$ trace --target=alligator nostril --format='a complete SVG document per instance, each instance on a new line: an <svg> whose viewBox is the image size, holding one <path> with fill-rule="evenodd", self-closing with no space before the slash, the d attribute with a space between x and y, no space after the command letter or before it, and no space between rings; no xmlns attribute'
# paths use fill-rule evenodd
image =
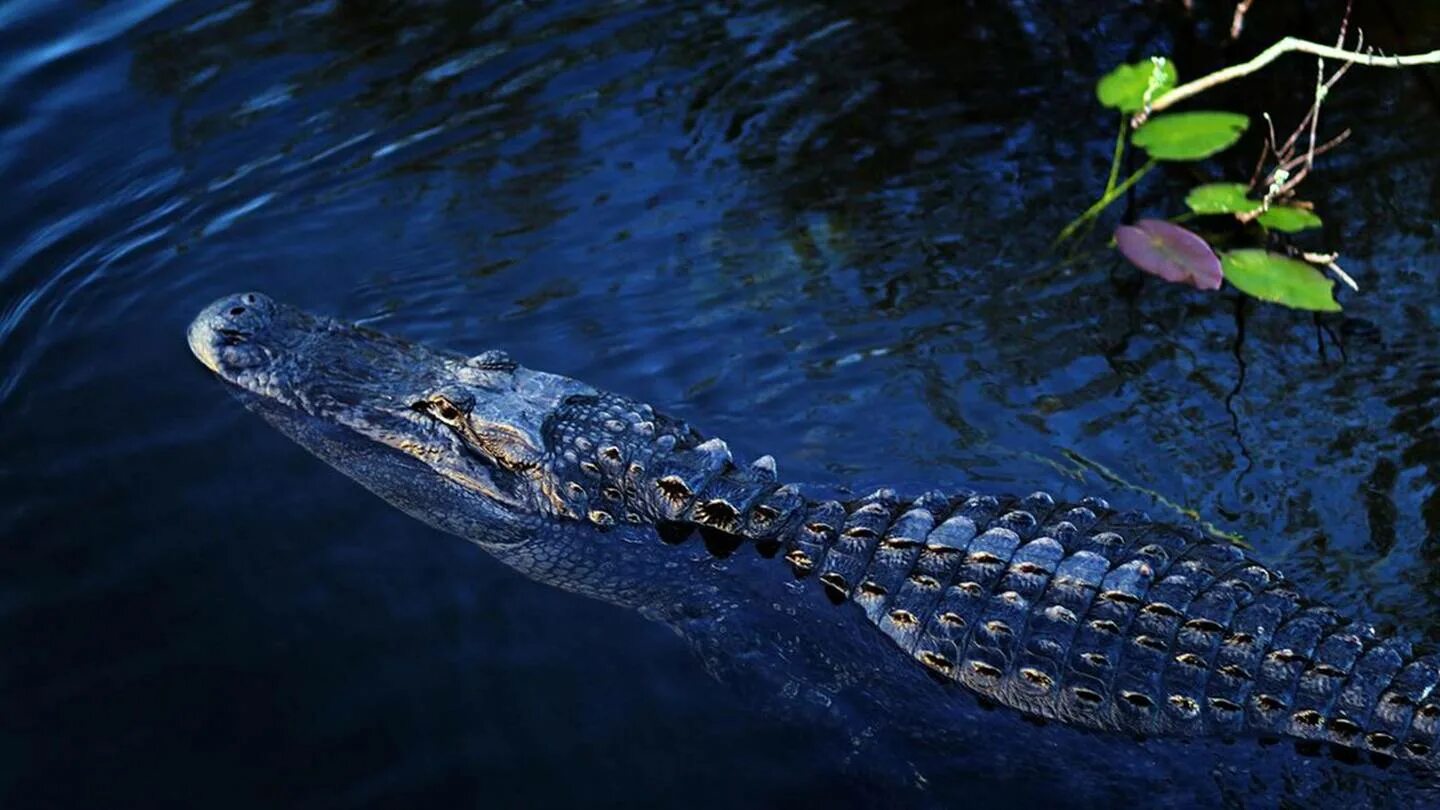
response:
<svg viewBox="0 0 1440 810"><path fill-rule="evenodd" d="M242 315L246 311L244 307L236 306L229 310L229 314L232 316L238 316Z"/></svg>
<svg viewBox="0 0 1440 810"><path fill-rule="evenodd" d="M243 299L246 304L254 305L256 302L256 296L252 293L244 295Z"/></svg>
<svg viewBox="0 0 1440 810"><path fill-rule="evenodd" d="M247 337L246 333L236 330L223 328L216 331L221 335L224 345L233 346L243 343Z"/></svg>

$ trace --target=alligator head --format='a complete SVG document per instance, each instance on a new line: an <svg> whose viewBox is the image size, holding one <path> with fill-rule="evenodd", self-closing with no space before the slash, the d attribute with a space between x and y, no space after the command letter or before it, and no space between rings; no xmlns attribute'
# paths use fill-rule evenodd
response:
<svg viewBox="0 0 1440 810"><path fill-rule="evenodd" d="M774 484L773 462L766 458L747 470L736 469L723 442L705 440L688 426L635 401L600 391L568 377L526 369L501 352L490 351L471 357L438 350L284 305L256 292L222 298L202 311L189 328L188 343L198 359L236 390L246 404L305 447L391 503L422 520L498 552L556 532L560 525L571 531L664 534L678 526L733 538L780 513L780 505L759 504L760 498L796 501L793 492Z"/></svg>

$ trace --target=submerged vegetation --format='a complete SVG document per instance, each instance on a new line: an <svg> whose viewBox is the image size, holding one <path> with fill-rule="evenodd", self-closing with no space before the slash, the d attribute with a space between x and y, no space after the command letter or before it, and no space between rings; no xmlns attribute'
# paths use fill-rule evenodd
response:
<svg viewBox="0 0 1440 810"><path fill-rule="evenodd" d="M1265 113L1266 139L1249 181L1206 182L1191 188L1182 201L1187 211L1167 219L1147 218L1115 228L1114 245L1135 267L1171 282L1187 284L1201 290L1219 290L1225 281L1250 297L1302 310L1339 311L1333 291L1335 278L1357 291L1358 287L1338 262L1338 254L1306 250L1294 244L1291 237L1324 224L1312 203L1298 196L1298 187L1313 171L1316 158L1348 139L1350 130L1317 144L1321 108L1331 88L1354 65L1393 67L1440 63L1440 51L1408 56L1383 56L1366 47L1359 32L1353 50L1346 49L1348 10L1334 48L1287 36L1247 62L1180 84L1176 64L1164 55L1117 67L1101 78L1094 89L1099 103L1119 113L1120 122L1106 187L1098 199L1061 231L1056 244L1087 234L1103 211L1130 193L1141 180L1161 163L1204 161L1233 148L1252 124L1248 115L1214 110L1164 112L1175 104L1224 83L1252 74L1287 52L1309 53L1318 57L1311 107L1284 141L1278 140L1271 117ZM1129 149L1142 151L1147 160L1123 180L1120 175ZM1327 75L1326 59L1339 65ZM1194 219L1193 228L1177 224Z"/></svg>

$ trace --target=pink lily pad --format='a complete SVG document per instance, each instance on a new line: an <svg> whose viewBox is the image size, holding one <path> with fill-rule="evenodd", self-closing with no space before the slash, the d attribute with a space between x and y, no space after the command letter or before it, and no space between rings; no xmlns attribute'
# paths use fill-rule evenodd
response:
<svg viewBox="0 0 1440 810"><path fill-rule="evenodd" d="M1171 282L1188 284L1202 290L1219 290L1223 277L1221 262L1205 240L1187 229L1163 220L1144 219L1131 226L1124 225L1117 227L1114 236L1120 251L1131 263L1143 270Z"/></svg>

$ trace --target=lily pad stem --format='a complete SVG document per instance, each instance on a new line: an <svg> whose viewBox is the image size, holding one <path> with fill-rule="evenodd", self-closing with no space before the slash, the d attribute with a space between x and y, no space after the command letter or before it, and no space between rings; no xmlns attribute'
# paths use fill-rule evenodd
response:
<svg viewBox="0 0 1440 810"><path fill-rule="evenodd" d="M1150 159L1137 171L1109 190L1083 213L1064 227L1055 240L1054 245L1058 245L1069 239L1082 226L1094 218L1113 202L1122 196L1156 165L1156 159Z"/></svg>
<svg viewBox="0 0 1440 810"><path fill-rule="evenodd" d="M1118 180L1125 144L1125 138L1129 128L1125 117L1122 113L1120 117L1120 127L1116 139L1112 161L1105 190L1107 194L1113 190Z"/></svg>

